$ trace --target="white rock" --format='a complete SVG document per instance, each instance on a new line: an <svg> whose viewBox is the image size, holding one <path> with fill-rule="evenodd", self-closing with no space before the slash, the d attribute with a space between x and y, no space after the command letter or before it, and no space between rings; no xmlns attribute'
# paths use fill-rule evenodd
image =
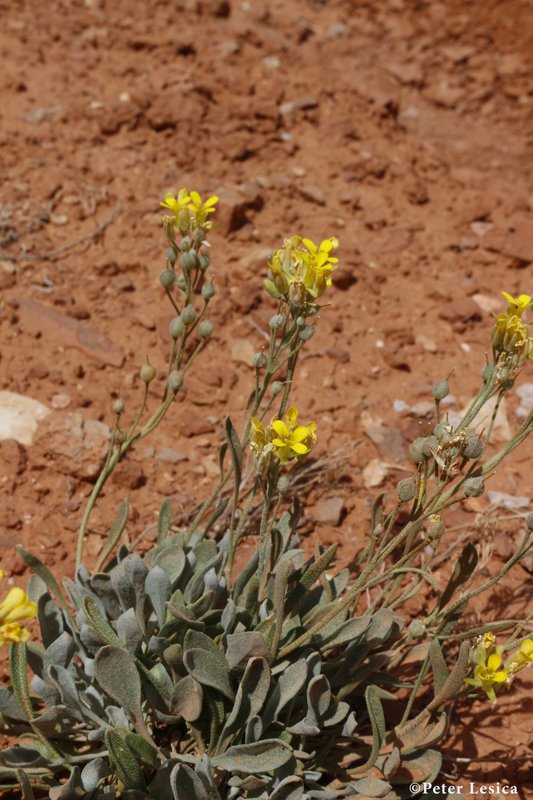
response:
<svg viewBox="0 0 533 800"><path fill-rule="evenodd" d="M363 480L365 488L374 488L380 486L387 475L387 469L385 465L377 459L372 459L363 470Z"/></svg>
<svg viewBox="0 0 533 800"><path fill-rule="evenodd" d="M0 440L13 439L25 446L31 445L33 438L38 426L39 422L51 413L50 409L40 402L32 398L8 391L0 391Z"/></svg>
<svg viewBox="0 0 533 800"><path fill-rule="evenodd" d="M530 499L522 496L516 496L503 492L493 491L489 491L488 494L489 499L492 505L497 507L504 508L508 510L517 510L529 507L530 503Z"/></svg>
<svg viewBox="0 0 533 800"><path fill-rule="evenodd" d="M493 313L498 313L502 311L502 300L500 297L492 295L486 295L481 293L477 293L471 296L475 303L484 311L490 314Z"/></svg>
<svg viewBox="0 0 533 800"><path fill-rule="evenodd" d="M516 411L517 416L520 418L525 418L530 413L533 408L533 383L527 383L517 388L516 392L521 401L520 405Z"/></svg>

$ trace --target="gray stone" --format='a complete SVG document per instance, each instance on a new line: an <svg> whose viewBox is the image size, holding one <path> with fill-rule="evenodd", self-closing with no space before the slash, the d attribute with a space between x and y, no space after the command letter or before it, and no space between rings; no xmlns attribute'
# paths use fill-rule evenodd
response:
<svg viewBox="0 0 533 800"><path fill-rule="evenodd" d="M314 522L332 526L338 526L344 513L344 500L340 497L332 497L321 501L315 506L308 509L306 513L309 518Z"/></svg>

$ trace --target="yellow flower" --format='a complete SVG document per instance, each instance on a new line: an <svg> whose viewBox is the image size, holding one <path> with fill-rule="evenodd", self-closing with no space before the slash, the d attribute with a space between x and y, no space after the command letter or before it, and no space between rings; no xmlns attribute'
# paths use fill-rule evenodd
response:
<svg viewBox="0 0 533 800"><path fill-rule="evenodd" d="M516 316L520 318L525 310L531 305L532 297L526 294L521 294L516 298L506 292L500 292L509 303L507 314Z"/></svg>
<svg viewBox="0 0 533 800"><path fill-rule="evenodd" d="M285 420L278 419L274 419L271 424L272 429L276 435L272 440L275 449L274 451L276 455L283 464L293 458L302 456L307 454L316 439L316 425L313 421L306 426L302 425L298 426L297 421L299 413L297 407L292 407L285 413Z"/></svg>
<svg viewBox="0 0 533 800"><path fill-rule="evenodd" d="M37 612L37 607L35 603L29 600L28 595L22 589L14 587L10 590L5 598L0 604L0 646L10 641L14 642L27 641L29 637L29 633L24 627L19 624L20 621L30 619L36 616ZM0 578L4 576L0 569Z"/></svg>
<svg viewBox="0 0 533 800"><path fill-rule="evenodd" d="M496 696L494 687L506 682L509 676L508 669L501 669L502 663L502 655L498 652L493 653L487 657L481 646L478 655L478 664L474 670L474 678L466 678L465 682L476 687L481 687L492 702L496 702Z"/></svg>
<svg viewBox="0 0 533 800"><path fill-rule="evenodd" d="M32 618L37 615L37 607L35 603L29 600L28 595L22 589L15 587L10 590L6 597L0 604L0 624L9 623Z"/></svg>
<svg viewBox="0 0 533 800"><path fill-rule="evenodd" d="M275 289L293 306L298 307L305 304L307 296L313 299L320 297L331 283L331 274L339 260L330 255L331 251L339 245L338 240L334 237L323 240L319 246L315 245L313 241L299 236L293 236L284 241L284 246L274 252L269 266Z"/></svg>
<svg viewBox="0 0 533 800"><path fill-rule="evenodd" d="M511 657L506 667L511 674L512 674L522 669L529 664L533 662L533 639L526 639L521 644L518 651Z"/></svg>
<svg viewBox="0 0 533 800"><path fill-rule="evenodd" d="M307 249L307 253L303 253L302 257L306 268L304 273L303 280L305 286L308 292L315 298L319 297L323 294L327 287L331 286L331 274L340 259L330 256L330 252L339 245L338 239L332 237L322 241L318 247L309 239L303 239L302 243Z"/></svg>
<svg viewBox="0 0 533 800"><path fill-rule="evenodd" d="M177 197L170 192L165 195L164 202L161 202L160 205L170 210L175 218L177 219L180 211L187 206L191 198L186 187L179 190Z"/></svg>
<svg viewBox="0 0 533 800"><path fill-rule="evenodd" d="M0 646L10 642L16 643L29 641L30 636L29 631L18 623L14 622L15 623L9 623L0 626Z"/></svg>
<svg viewBox="0 0 533 800"><path fill-rule="evenodd" d="M192 213L193 220L195 227L200 228L209 229L213 223L208 221L207 220L208 215L215 212L215 206L219 199L217 196L212 196L203 204L199 194L195 191L191 191L189 200L191 201L187 207Z"/></svg>
<svg viewBox="0 0 533 800"><path fill-rule="evenodd" d="M533 350L527 327L521 320L519 316L501 313L497 316L495 324L492 331L491 339L494 350L498 353L506 353L517 357L518 361L518 367L528 356L533 359Z"/></svg>
<svg viewBox="0 0 533 800"><path fill-rule="evenodd" d="M268 438L264 426L257 417L251 417L251 431L250 446L256 455L261 455L268 444Z"/></svg>

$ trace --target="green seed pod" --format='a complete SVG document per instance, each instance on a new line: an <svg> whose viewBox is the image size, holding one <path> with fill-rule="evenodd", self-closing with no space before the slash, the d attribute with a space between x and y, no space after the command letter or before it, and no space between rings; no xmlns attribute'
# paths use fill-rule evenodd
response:
<svg viewBox="0 0 533 800"><path fill-rule="evenodd" d="M433 395L435 400L439 401L445 398L449 393L449 386L448 381L444 380L440 380L435 383L433 389Z"/></svg>
<svg viewBox="0 0 533 800"><path fill-rule="evenodd" d="M528 513L525 517L525 523L526 527L529 531L533 532L533 513Z"/></svg>
<svg viewBox="0 0 533 800"><path fill-rule="evenodd" d="M200 269L204 271L207 269L210 264L210 257L207 253L203 253L198 257L198 261Z"/></svg>
<svg viewBox="0 0 533 800"><path fill-rule="evenodd" d="M444 422L440 422L435 425L433 433L436 438L440 441L443 437L447 430L449 426Z"/></svg>
<svg viewBox="0 0 533 800"><path fill-rule="evenodd" d="M124 404L122 400L118 399L114 401L113 407L113 411L117 416L123 413L124 409Z"/></svg>
<svg viewBox="0 0 533 800"><path fill-rule="evenodd" d="M196 311L193 305L189 304L181 312L180 316L185 325L189 325L193 324L196 319Z"/></svg>
<svg viewBox="0 0 533 800"><path fill-rule="evenodd" d="M281 314L278 314L273 316L270 320L269 325L271 330L274 331L280 329L283 324L283 318Z"/></svg>
<svg viewBox="0 0 533 800"><path fill-rule="evenodd" d="M417 489L417 484L415 479L412 477L399 481L396 488L398 496L401 502L407 502L411 500L415 497Z"/></svg>
<svg viewBox="0 0 533 800"><path fill-rule="evenodd" d="M192 244L191 240L189 236L185 236L180 243L180 248L183 253L184 253L188 252L191 248Z"/></svg>
<svg viewBox="0 0 533 800"><path fill-rule="evenodd" d="M172 392L176 393L181 387L183 383L183 374L176 370L170 372L168 379L168 385Z"/></svg>
<svg viewBox="0 0 533 800"><path fill-rule="evenodd" d="M198 261L196 252L192 249L187 252L183 253L180 260L181 266L184 272L189 272L194 269L197 265Z"/></svg>
<svg viewBox="0 0 533 800"><path fill-rule="evenodd" d="M161 284L165 289L170 290L174 285L176 280L176 276L175 272L171 269L167 267L160 275L159 279Z"/></svg>
<svg viewBox="0 0 533 800"><path fill-rule="evenodd" d="M202 286L201 293L204 300L209 301L215 294L215 289L213 283L206 283Z"/></svg>
<svg viewBox="0 0 533 800"><path fill-rule="evenodd" d="M277 396L283 389L283 383L279 381L274 381L272 384L271 390L272 394L273 397Z"/></svg>
<svg viewBox="0 0 533 800"><path fill-rule="evenodd" d="M140 374L141 380L147 384L151 382L155 378L156 374L156 369L151 364L147 363L141 367Z"/></svg>
<svg viewBox="0 0 533 800"><path fill-rule="evenodd" d="M475 459L479 458L482 454L483 450L483 444L478 436L470 436L467 440L466 444L464 448L463 453L465 457L471 459Z"/></svg>
<svg viewBox="0 0 533 800"><path fill-rule="evenodd" d="M201 338L206 339L212 335L213 331L213 324L208 320L204 320L198 324L198 333Z"/></svg>
<svg viewBox="0 0 533 800"><path fill-rule="evenodd" d="M310 340L313 335L315 331L314 326L306 326L301 329L298 334L299 338L304 342Z"/></svg>
<svg viewBox="0 0 533 800"><path fill-rule="evenodd" d="M490 383L493 377L495 368L493 364L488 364L481 370L481 377L485 383Z"/></svg>
<svg viewBox="0 0 533 800"><path fill-rule="evenodd" d="M429 436L425 438L423 446L423 452L426 457L429 458L433 455L433 453L437 448L439 444L437 437L433 436Z"/></svg>
<svg viewBox="0 0 533 800"><path fill-rule="evenodd" d="M477 497L481 496L484 492L484 479L481 476L469 478L465 481L463 485L464 495L467 497Z"/></svg>
<svg viewBox="0 0 533 800"><path fill-rule="evenodd" d="M424 448L426 437L419 437L413 441L409 448L410 457L416 465L426 460L426 456L424 452Z"/></svg>
<svg viewBox="0 0 533 800"><path fill-rule="evenodd" d="M287 475L283 475L278 478L277 486L278 492L282 495L286 494L290 485L290 481Z"/></svg>
<svg viewBox="0 0 533 800"><path fill-rule="evenodd" d="M305 326L306 322L305 323L305 318L301 316L299 316L296 320L296 325L298 328L302 328Z"/></svg>
<svg viewBox="0 0 533 800"><path fill-rule="evenodd" d="M264 287L271 297L278 299L282 296L276 287L275 283L271 280L268 279L264 281Z"/></svg>
<svg viewBox="0 0 533 800"><path fill-rule="evenodd" d="M267 365L267 360L266 356L262 353L255 353L253 359L253 365L256 370L264 369Z"/></svg>
<svg viewBox="0 0 533 800"><path fill-rule="evenodd" d="M425 624L420 620L413 620L410 624L408 628L408 633L411 638L420 638L424 636L427 629Z"/></svg>
<svg viewBox="0 0 533 800"><path fill-rule="evenodd" d="M181 337L185 330L185 325L181 317L175 317L171 322L169 326L169 331L170 335L173 339L177 339Z"/></svg>
<svg viewBox="0 0 533 800"><path fill-rule="evenodd" d="M176 282L177 288L184 292L187 290L188 283L186 277L183 275L179 275Z"/></svg>
<svg viewBox="0 0 533 800"><path fill-rule="evenodd" d="M166 256L168 261L173 264L176 262L177 258L177 252L175 248L173 247L168 247Z"/></svg>

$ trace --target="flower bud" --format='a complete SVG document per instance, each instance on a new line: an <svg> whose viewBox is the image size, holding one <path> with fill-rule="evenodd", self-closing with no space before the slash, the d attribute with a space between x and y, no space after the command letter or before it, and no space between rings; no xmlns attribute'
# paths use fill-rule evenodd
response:
<svg viewBox="0 0 533 800"><path fill-rule="evenodd" d="M273 398L274 397L276 396L282 391L283 387L283 383L279 381L274 381L272 384L271 390Z"/></svg>
<svg viewBox="0 0 533 800"><path fill-rule="evenodd" d="M184 253L188 252L191 248L192 245L191 240L189 236L185 236L180 243L180 248L183 253Z"/></svg>
<svg viewBox="0 0 533 800"><path fill-rule="evenodd" d="M527 528L530 532L533 532L533 513L528 513L525 517L525 524Z"/></svg>
<svg viewBox="0 0 533 800"><path fill-rule="evenodd" d="M398 496L401 502L407 502L411 500L415 497L417 488L416 480L412 477L399 481L396 488Z"/></svg>
<svg viewBox="0 0 533 800"><path fill-rule="evenodd" d="M296 325L298 328L302 328L305 326L306 322L305 323L305 318L301 316L299 316L296 320Z"/></svg>
<svg viewBox="0 0 533 800"><path fill-rule="evenodd" d="M482 454L483 450L483 444L478 436L470 436L467 440L466 444L464 448L463 453L465 457L471 459L475 459L479 458Z"/></svg>
<svg viewBox="0 0 533 800"><path fill-rule="evenodd" d="M314 334L315 330L313 326L309 326L305 325L299 332L298 335L301 340L305 342L311 339Z"/></svg>
<svg viewBox="0 0 533 800"><path fill-rule="evenodd" d="M177 253L174 247L168 247L166 256L168 261L173 264L176 262L177 258Z"/></svg>
<svg viewBox="0 0 533 800"><path fill-rule="evenodd" d="M176 370L170 372L168 379L168 385L172 392L176 393L181 387L183 383L183 377L182 373Z"/></svg>
<svg viewBox="0 0 533 800"><path fill-rule="evenodd" d="M159 279L161 284L165 289L169 290L173 287L176 280L176 276L175 272L171 269L167 267L160 275Z"/></svg>
<svg viewBox="0 0 533 800"><path fill-rule="evenodd" d="M123 413L124 409L124 404L122 400L120 399L116 399L113 405L113 411L117 416Z"/></svg>
<svg viewBox="0 0 533 800"><path fill-rule="evenodd" d="M182 274L177 277L177 278L176 282L177 288L184 292L187 290L188 283L186 277Z"/></svg>
<svg viewBox="0 0 533 800"><path fill-rule="evenodd" d="M466 479L463 485L464 495L467 497L477 497L481 496L484 492L484 482L483 477L479 476Z"/></svg>
<svg viewBox="0 0 533 800"><path fill-rule="evenodd" d="M282 495L286 494L289 488L290 482L288 476L283 475L278 478L277 486L278 492Z"/></svg>
<svg viewBox="0 0 533 800"><path fill-rule="evenodd" d="M435 400L439 401L445 398L449 393L449 386L448 381L444 380L440 380L435 383L433 389L433 396Z"/></svg>
<svg viewBox="0 0 533 800"><path fill-rule="evenodd" d="M275 283L271 280L268 279L264 281L264 287L271 297L275 299L279 299L281 295L276 287Z"/></svg>
<svg viewBox="0 0 533 800"><path fill-rule="evenodd" d="M273 316L270 320L269 324L271 331L275 331L282 327L283 323L283 316L280 314L278 314Z"/></svg>
<svg viewBox="0 0 533 800"><path fill-rule="evenodd" d="M147 363L141 367L140 374L141 380L147 384L151 382L155 378L156 374L156 369L151 364Z"/></svg>
<svg viewBox="0 0 533 800"><path fill-rule="evenodd" d="M411 638L420 638L424 636L426 632L426 625L420 620L413 620L410 624L408 628L408 633Z"/></svg>
<svg viewBox="0 0 533 800"><path fill-rule="evenodd" d="M191 250L182 254L180 260L181 266L184 272L189 272L195 268L197 264L197 256L195 251L192 248Z"/></svg>
<svg viewBox="0 0 533 800"><path fill-rule="evenodd" d="M200 337L204 339L208 339L212 335L213 331L213 324L208 320L204 320L198 324L198 333Z"/></svg>
<svg viewBox="0 0 533 800"><path fill-rule="evenodd" d="M185 325L181 317L175 317L171 322L169 326L169 331L170 335L173 339L177 339L181 337L185 330Z"/></svg>
<svg viewBox="0 0 533 800"><path fill-rule="evenodd" d="M210 256L206 253L202 253L202 254L198 256L198 261L200 269L204 271L207 269L210 263Z"/></svg>
<svg viewBox="0 0 533 800"><path fill-rule="evenodd" d="M425 440L426 441L425 437L419 437L413 441L409 448L410 457L416 465L417 464L423 462L426 458L424 451Z"/></svg>
<svg viewBox="0 0 533 800"><path fill-rule="evenodd" d="M204 300L209 301L215 294L215 289L213 283L206 283L202 286L201 293Z"/></svg>
<svg viewBox="0 0 533 800"><path fill-rule="evenodd" d="M193 305L189 304L181 312L180 316L185 325L189 325L193 324L196 318L196 311Z"/></svg>
<svg viewBox="0 0 533 800"><path fill-rule="evenodd" d="M266 356L262 353L255 353L253 359L253 367L257 370L264 369L267 365L267 360Z"/></svg>
<svg viewBox="0 0 533 800"><path fill-rule="evenodd" d="M201 245L204 241L206 237L206 233L204 229L200 227L196 229L194 235L195 243L197 246Z"/></svg>

